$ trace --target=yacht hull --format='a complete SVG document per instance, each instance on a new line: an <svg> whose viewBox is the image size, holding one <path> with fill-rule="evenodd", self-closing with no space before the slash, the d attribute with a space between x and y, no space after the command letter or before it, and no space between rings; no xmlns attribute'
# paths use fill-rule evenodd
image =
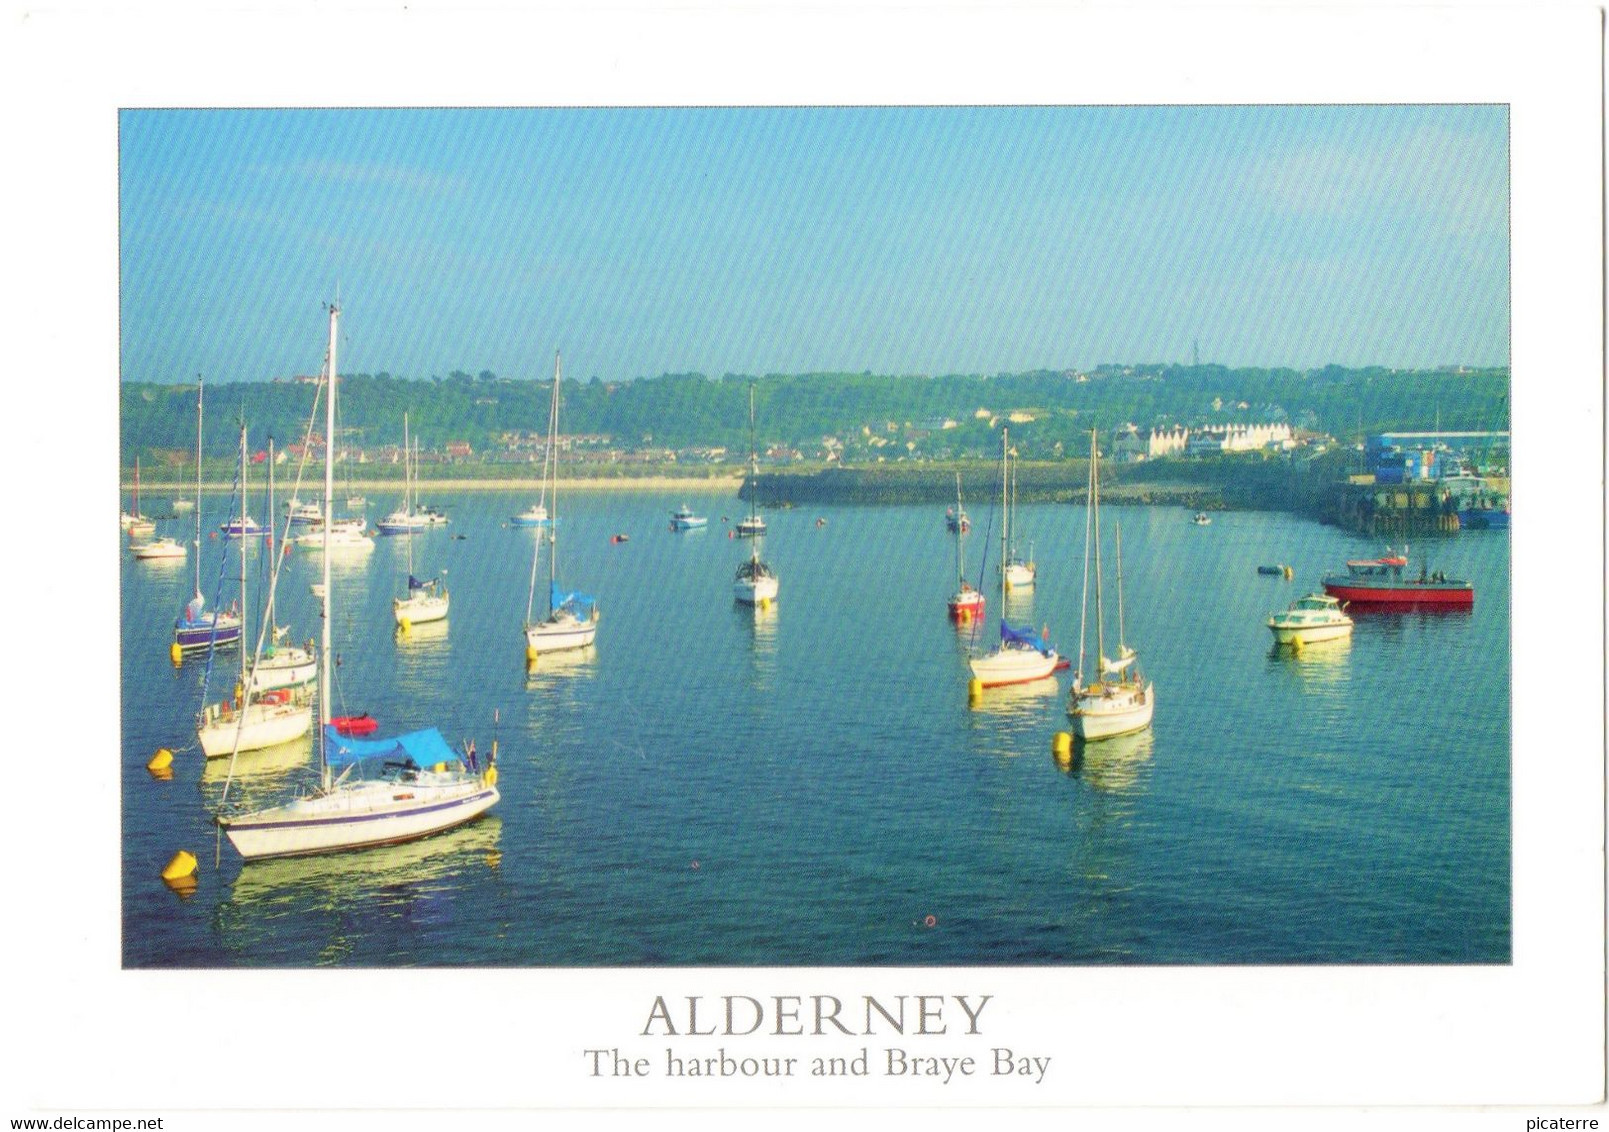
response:
<svg viewBox="0 0 1609 1132"><path fill-rule="evenodd" d="M376 847L414 840L468 823L490 809L500 798L497 789L478 780L444 787L398 782L374 782L298 800L276 808L237 818L219 818L233 847L246 860L302 856Z"/></svg>
<svg viewBox="0 0 1609 1132"><path fill-rule="evenodd" d="M1071 694L1069 712L1074 736L1083 741L1106 739L1143 730L1151 724L1154 710L1154 685L1147 683L1143 688L1132 685L1106 685L1098 692L1093 688Z"/></svg>

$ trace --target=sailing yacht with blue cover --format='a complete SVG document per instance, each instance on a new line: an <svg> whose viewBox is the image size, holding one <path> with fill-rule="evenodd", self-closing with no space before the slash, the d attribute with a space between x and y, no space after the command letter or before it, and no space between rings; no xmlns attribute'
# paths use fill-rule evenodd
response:
<svg viewBox="0 0 1609 1132"><path fill-rule="evenodd" d="M1048 641L1046 632L1035 633L1031 628L1014 628L1005 620L1005 599L1008 588L1006 573L1002 569L1000 590L1001 606L1000 637L998 645L990 653L968 660L972 676L983 688L1030 682L1052 677L1061 661L1058 651ZM1009 439L1003 430L1002 455L1002 517L1009 507L1008 480ZM1003 563L1007 556L1007 530L1003 519L1001 529L1001 554Z"/></svg>
<svg viewBox="0 0 1609 1132"><path fill-rule="evenodd" d="M236 850L247 860L301 856L373 847L413 840L467 823L490 809L498 800L495 739L484 763L478 757L472 742L455 750L435 728L416 730L388 739L366 740L341 736L330 723L332 597L330 554L323 558L323 602L319 715L320 782L313 790L286 803L253 812L230 812L227 782L216 820ZM339 306L330 306L328 378L332 391L336 384L336 353ZM329 514L333 493L332 461L326 461L324 509ZM333 407L329 407L328 434L334 435Z"/></svg>
<svg viewBox="0 0 1609 1132"><path fill-rule="evenodd" d="M599 616L596 600L591 595L561 587L557 578L556 551L558 537L557 460L558 417L561 383L561 359L556 353L554 385L550 407L548 450L553 456L551 493L545 487L543 495L552 502L545 538L539 537L533 550L533 561L524 629L528 660L535 660L540 654L587 647L594 643ZM544 541L548 544L550 567L547 616L540 621L533 620L533 608L541 546Z"/></svg>

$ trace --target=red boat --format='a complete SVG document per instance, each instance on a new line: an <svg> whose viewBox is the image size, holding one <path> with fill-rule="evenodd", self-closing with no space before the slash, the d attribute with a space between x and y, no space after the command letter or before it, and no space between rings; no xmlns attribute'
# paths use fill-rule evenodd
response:
<svg viewBox="0 0 1609 1132"><path fill-rule="evenodd" d="M360 736L372 734L378 729L378 721L366 713L362 715L335 717L330 720L331 724L339 734L346 736Z"/></svg>
<svg viewBox="0 0 1609 1132"><path fill-rule="evenodd" d="M950 618L960 624L967 624L984 619L986 600L982 593L963 580L959 591L948 599L947 605Z"/></svg>
<svg viewBox="0 0 1609 1132"><path fill-rule="evenodd" d="M1321 582L1327 594L1355 606L1398 607L1423 607L1453 609L1472 609L1474 594L1472 582L1448 577L1440 571L1432 572L1422 565L1417 576L1404 573L1409 561L1406 554L1393 554L1388 550L1386 555L1376 559L1347 561L1346 572L1326 575Z"/></svg>

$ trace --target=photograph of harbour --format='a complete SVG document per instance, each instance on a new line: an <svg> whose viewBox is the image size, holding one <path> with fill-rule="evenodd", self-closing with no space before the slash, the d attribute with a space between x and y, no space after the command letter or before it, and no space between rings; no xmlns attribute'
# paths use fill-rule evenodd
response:
<svg viewBox="0 0 1609 1132"><path fill-rule="evenodd" d="M1514 958L1511 693L1510 123L1503 104L323 110L123 109L118 119L121 957L124 968L1142 967L1509 964Z"/></svg>

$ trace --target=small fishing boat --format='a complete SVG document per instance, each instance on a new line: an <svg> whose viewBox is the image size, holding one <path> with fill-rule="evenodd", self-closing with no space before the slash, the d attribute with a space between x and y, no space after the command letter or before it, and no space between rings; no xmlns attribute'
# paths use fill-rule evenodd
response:
<svg viewBox="0 0 1609 1132"><path fill-rule="evenodd" d="M1350 636L1353 628L1353 620L1345 614L1343 605L1336 598L1317 593L1307 595L1292 604L1287 610L1272 614L1267 623L1278 644L1307 644Z"/></svg>
<svg viewBox="0 0 1609 1132"><path fill-rule="evenodd" d="M694 513L691 508L684 504L671 514L670 527L671 531L685 531L705 528L708 523L707 517L699 516Z"/></svg>
<svg viewBox="0 0 1609 1132"><path fill-rule="evenodd" d="M1198 511L1193 516L1191 521L1196 525L1201 526L1209 525L1212 521L1211 517L1204 512Z"/></svg>
<svg viewBox="0 0 1609 1132"><path fill-rule="evenodd" d="M321 507L316 503L304 503L294 497L285 502L283 506L290 523L294 525L309 525L321 523L323 519L323 513Z"/></svg>
<svg viewBox="0 0 1609 1132"><path fill-rule="evenodd" d="M1322 582L1325 592L1331 596L1355 606L1368 607L1467 609L1474 605L1474 585L1467 580L1450 578L1440 571L1430 572L1426 563L1416 576L1404 573L1409 562L1406 546L1401 554L1388 552L1379 558L1347 561L1345 573L1332 573L1324 576Z"/></svg>

